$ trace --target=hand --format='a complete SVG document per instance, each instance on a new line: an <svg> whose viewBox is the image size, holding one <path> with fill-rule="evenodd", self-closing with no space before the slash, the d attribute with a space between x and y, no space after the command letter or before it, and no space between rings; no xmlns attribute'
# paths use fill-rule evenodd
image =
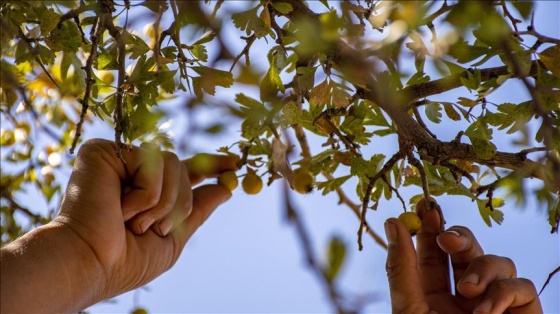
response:
<svg viewBox="0 0 560 314"><path fill-rule="evenodd" d="M138 287L152 280L172 266L178 258L186 242L217 206L231 197L231 191L219 185L205 185L192 190L191 186L203 180L204 176L214 176L224 171L237 169L235 158L224 156L212 156L215 167L203 174L197 173L188 168L189 161L180 161L175 154L150 149L134 147L129 151L122 149L124 163L116 156L114 143L106 140L91 140L83 144L78 154L60 212L54 220L72 230L78 240L86 243L99 263L106 285L103 289L103 298L111 297Z"/></svg>
<svg viewBox="0 0 560 314"><path fill-rule="evenodd" d="M422 227L417 236L417 250L415 251L410 235L404 224L397 219L391 218L384 224L389 244L387 262L387 273L389 281L392 307L393 313L441 313L511 313L525 314L543 313L534 284L527 279L517 278L515 265L510 259L493 255L484 255L483 250L470 230L464 227L454 226L443 232L440 226L441 218L437 209L426 210L426 203L423 198L417 205L418 213L422 221ZM450 256L456 293L452 295L449 277L448 260Z"/></svg>

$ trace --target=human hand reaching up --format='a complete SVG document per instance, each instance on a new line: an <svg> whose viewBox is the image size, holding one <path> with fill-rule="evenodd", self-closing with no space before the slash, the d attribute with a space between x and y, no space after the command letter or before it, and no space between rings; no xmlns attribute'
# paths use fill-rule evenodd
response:
<svg viewBox="0 0 560 314"><path fill-rule="evenodd" d="M523 278L517 278L515 264L509 258L492 255L486 255L471 231L465 227L455 226L443 231L441 227L441 218L437 209L427 209L425 200L421 199L417 205L418 214L422 221L422 227L417 236L417 247L415 251L409 232L400 220L392 218L387 220L385 224L386 233L389 244L387 262L387 274L389 281L392 309L393 313L412 314L445 313L460 313L495 314L499 313L528 314L543 313L536 289L532 282ZM451 259L453 282L450 281L449 258ZM454 286L455 293L451 293Z"/></svg>
<svg viewBox="0 0 560 314"><path fill-rule="evenodd" d="M122 151L124 162L116 156L114 142L98 139L85 142L78 153L70 180L58 215L52 222L25 235L21 238L2 248L2 312L62 312L79 311L101 300L112 297L141 286L152 280L170 268L177 260L187 241L217 207L232 196L228 189L216 184L209 184L192 189L206 177L215 177L221 172L237 169L237 159L227 156L208 155L210 166L200 172L190 166L190 160L180 161L175 154L147 148L137 147ZM26 301L29 295L33 295L33 302Z"/></svg>

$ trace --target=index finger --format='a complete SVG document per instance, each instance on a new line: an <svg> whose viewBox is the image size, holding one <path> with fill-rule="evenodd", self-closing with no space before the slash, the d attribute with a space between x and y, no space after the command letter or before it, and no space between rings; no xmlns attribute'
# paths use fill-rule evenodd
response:
<svg viewBox="0 0 560 314"><path fill-rule="evenodd" d="M203 154L198 154L190 158L183 161L187 168L190 181L192 185L196 185L205 179L215 177L221 173L231 170L238 170L238 163L240 159L237 155L218 155L202 153Z"/></svg>
<svg viewBox="0 0 560 314"><path fill-rule="evenodd" d="M391 302L393 313L403 313L405 310L411 313L427 313L429 309L425 301L420 276L418 272L416 254L409 231L399 219L391 218L385 222L385 228L388 244L388 253L386 267L387 275L389 283Z"/></svg>
<svg viewBox="0 0 560 314"><path fill-rule="evenodd" d="M460 226L453 226L440 235L437 240L440 247L450 255L453 268L453 274L456 284L460 280L471 262L476 258L484 254L483 250L473 233L468 228Z"/></svg>
<svg viewBox="0 0 560 314"><path fill-rule="evenodd" d="M421 219L422 223L422 227L417 235L417 244L418 266L423 285L423 289L426 294L451 291L449 276L448 255L439 246L437 240L438 235L442 232L442 218L440 215L441 210L433 198L429 200L431 208L427 208L427 203L423 197L417 204L417 213Z"/></svg>

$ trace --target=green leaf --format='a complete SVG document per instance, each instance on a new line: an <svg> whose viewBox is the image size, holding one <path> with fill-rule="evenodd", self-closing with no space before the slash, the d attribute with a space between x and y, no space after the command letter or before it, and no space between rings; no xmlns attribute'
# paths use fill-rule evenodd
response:
<svg viewBox="0 0 560 314"><path fill-rule="evenodd" d="M331 238L329 245L327 256L327 260L326 273L327 277L331 280L334 280L339 273L345 260L346 254L346 246L342 239L336 236Z"/></svg>
<svg viewBox="0 0 560 314"><path fill-rule="evenodd" d="M255 99L247 96L241 93L239 93L235 95L235 101L245 107L252 109L260 109L265 107L262 103Z"/></svg>
<svg viewBox="0 0 560 314"><path fill-rule="evenodd" d="M45 46L41 45L37 45L36 50L37 56L42 63L46 65L50 65L54 64L55 58L55 54L52 50Z"/></svg>
<svg viewBox="0 0 560 314"><path fill-rule="evenodd" d="M174 78L177 71L178 70L170 70L168 71L160 71L154 81L156 83L166 92L172 94L175 90L175 82Z"/></svg>
<svg viewBox="0 0 560 314"><path fill-rule="evenodd" d="M226 87L230 87L234 81L232 73L203 66L192 67L192 69L201 76L199 76L200 82L200 87L207 93L214 96L216 86Z"/></svg>
<svg viewBox="0 0 560 314"><path fill-rule="evenodd" d="M502 40L510 38L511 31L507 23L504 19L504 17L500 16L496 11L490 10L485 16L481 17L480 24L480 28L473 30L473 35L479 40L488 46L500 49L502 48Z"/></svg>
<svg viewBox="0 0 560 314"><path fill-rule="evenodd" d="M484 118L485 117L480 117L480 118L470 125L465 131L465 135L467 135L471 140L475 138L483 140L488 141L492 139L492 132Z"/></svg>
<svg viewBox="0 0 560 314"><path fill-rule="evenodd" d="M210 30L205 33L195 41L191 46L200 45L207 43L211 41L216 37L216 33L214 31Z"/></svg>
<svg viewBox="0 0 560 314"><path fill-rule="evenodd" d="M125 130L125 136L128 141L133 141L143 135L156 129L156 125L160 118L161 118L162 114L158 112L150 112L147 107L143 104L143 100L136 96L132 102L137 104L136 108L129 116L129 122L127 127Z"/></svg>
<svg viewBox="0 0 560 314"><path fill-rule="evenodd" d="M298 107L294 101L286 103L282 109L282 114L280 118L281 123L285 126L294 125L292 124L300 123L301 118L302 120L302 115L301 111Z"/></svg>
<svg viewBox="0 0 560 314"><path fill-rule="evenodd" d="M38 14L39 20L40 28L42 35L46 37L57 25L60 19L59 14L58 14L52 9L45 9L47 10L43 10Z"/></svg>
<svg viewBox="0 0 560 314"><path fill-rule="evenodd" d="M202 45L193 45L190 50L194 57L198 59L199 61L206 62L208 61L208 56L206 47Z"/></svg>
<svg viewBox="0 0 560 314"><path fill-rule="evenodd" d="M285 89L276 67L273 62L269 68L262 81L260 85L260 96L262 101L268 101L274 99L279 91L284 92Z"/></svg>
<svg viewBox="0 0 560 314"><path fill-rule="evenodd" d="M481 83L481 75L480 70L476 69L474 70L465 72L467 73L467 78L461 77L460 78L461 83L466 87L471 90L477 90L479 87Z"/></svg>
<svg viewBox="0 0 560 314"><path fill-rule="evenodd" d="M351 175L347 175L324 182L317 182L317 187L319 190L323 189L322 195L326 195L329 193L334 191L347 181L349 179L353 176Z"/></svg>
<svg viewBox="0 0 560 314"><path fill-rule="evenodd" d="M441 117L442 117L440 104L437 102L429 102L425 107L425 113L429 120L437 124L441 122Z"/></svg>
<svg viewBox="0 0 560 314"><path fill-rule="evenodd" d="M275 10L282 14L287 14L294 10L291 4L282 2L273 2L272 5Z"/></svg>
<svg viewBox="0 0 560 314"><path fill-rule="evenodd" d="M467 70L463 67L462 67L459 65L449 61L443 60L442 61L444 62L448 69L450 73L451 74L455 74L462 73Z"/></svg>
<svg viewBox="0 0 560 314"><path fill-rule="evenodd" d="M24 41L22 40L17 43L16 47L15 56L15 60L16 64L20 64L29 61L33 60L33 55L28 51Z"/></svg>
<svg viewBox="0 0 560 314"><path fill-rule="evenodd" d="M127 43L127 51L131 52L129 57L134 60L150 51L150 47L145 43L143 39L138 36L131 34L127 34L127 36L125 36Z"/></svg>
<svg viewBox="0 0 560 314"><path fill-rule="evenodd" d="M45 40L46 44L55 52L60 51L73 52L77 52L81 45L81 33L76 24L72 21L66 21L54 29Z"/></svg>
<svg viewBox="0 0 560 314"><path fill-rule="evenodd" d="M116 70L118 67L115 57L109 50L104 49L100 48L101 52L98 56L96 60L97 64L96 68L99 70Z"/></svg>
<svg viewBox="0 0 560 314"><path fill-rule="evenodd" d="M360 177L372 177L376 175L382 167L385 155L381 154L375 154L367 161L360 157L351 157L351 165L350 172L352 175L356 175Z"/></svg>
<svg viewBox="0 0 560 314"><path fill-rule="evenodd" d="M504 215L502 211L496 209L492 211L491 211L489 207L487 207L488 200L477 200L477 206L479 210L481 216L485 223L490 227L492 227L492 223L490 219L494 220L499 226L502 223L504 219Z"/></svg>
<svg viewBox="0 0 560 314"><path fill-rule="evenodd" d="M492 50L488 47L473 46L468 44L466 41L459 39L455 44L451 45L450 49L449 54L457 60L457 62L464 64L472 61L484 55L491 54Z"/></svg>
<svg viewBox="0 0 560 314"><path fill-rule="evenodd" d="M308 90L312 89L315 83L314 76L315 78L315 73L317 69L317 67L298 67L297 69L298 79L297 77L298 83L300 88L304 90Z"/></svg>
<svg viewBox="0 0 560 314"><path fill-rule="evenodd" d="M532 12L533 14L534 3L529 1L512 1L511 3L517 10L522 16L524 19L528 19L531 15Z"/></svg>
<svg viewBox="0 0 560 314"><path fill-rule="evenodd" d="M476 155L480 158L484 160L489 160L493 158L497 151L496 147L492 142L485 140L484 140L477 138L471 138L471 142L473 146L473 149Z"/></svg>
<svg viewBox="0 0 560 314"><path fill-rule="evenodd" d="M232 19L235 26L241 30L245 30L247 35L254 33L257 38L263 37L269 33L269 27L257 16L257 12L260 6L259 5L249 10L233 14L232 15Z"/></svg>

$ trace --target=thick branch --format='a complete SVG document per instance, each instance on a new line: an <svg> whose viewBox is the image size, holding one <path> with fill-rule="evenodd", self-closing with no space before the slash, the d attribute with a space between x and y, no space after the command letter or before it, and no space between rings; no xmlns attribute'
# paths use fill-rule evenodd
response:
<svg viewBox="0 0 560 314"><path fill-rule="evenodd" d="M549 175L545 173L541 164L528 159L522 154L499 152L491 159L487 160L479 158L473 149L472 145L454 142L443 142L435 139L408 114L407 107L412 101L432 95L437 94L462 86L460 78L468 74L465 72L422 84L413 85L393 93L387 91L387 86L382 82L376 82L374 78L375 73L371 71L373 65L368 65L363 53L351 47L342 40L338 40L334 46L335 52L329 52L329 59L344 73L361 73L359 80L366 79L365 89L357 88L362 98L372 101L387 113L398 129L398 133L406 139L411 141L418 149L426 152L422 158L437 165L441 161L456 159L474 162L484 165L500 167L522 172L529 176L550 182ZM319 23L318 15L311 10L301 0L286 0L295 9L285 16L293 22L304 19ZM479 70L483 81L503 75L509 75L507 66ZM533 61L529 75L534 75L537 71L537 61ZM560 187L553 187L553 189L559 189Z"/></svg>
<svg viewBox="0 0 560 314"><path fill-rule="evenodd" d="M407 104L412 102L429 96L438 94L463 86L463 85L460 79L463 78L468 79L468 71L466 71L461 73L452 75L439 79L428 82L413 85L403 88L400 92L403 97L402 103ZM500 66L502 67L497 67L482 69L480 71L481 77L481 81L487 81L493 78L496 78L500 76L510 74L507 66ZM527 76L533 76L537 74L538 68L538 59L532 62L530 71ZM521 76L513 76L518 78Z"/></svg>

